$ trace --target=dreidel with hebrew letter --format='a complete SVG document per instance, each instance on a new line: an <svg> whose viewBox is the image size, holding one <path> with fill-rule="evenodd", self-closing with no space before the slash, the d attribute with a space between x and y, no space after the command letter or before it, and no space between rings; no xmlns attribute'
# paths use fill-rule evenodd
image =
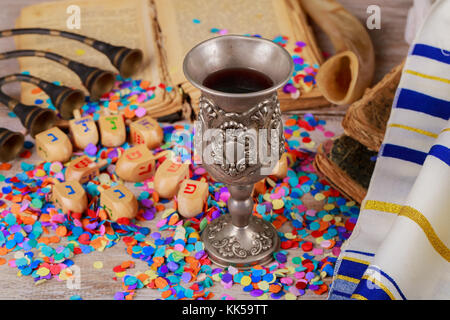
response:
<svg viewBox="0 0 450 320"><path fill-rule="evenodd" d="M134 145L144 144L150 149L154 149L161 145L164 136L163 131L156 120L149 116L145 116L133 122L129 125L130 129L131 143Z"/></svg>
<svg viewBox="0 0 450 320"><path fill-rule="evenodd" d="M116 221L121 218L125 218L132 219L137 215L138 209L138 203L136 198L132 192L127 188L123 185L120 184L110 188L101 192L100 199L100 205L107 213L110 219L111 220Z"/></svg>
<svg viewBox="0 0 450 320"><path fill-rule="evenodd" d="M36 141L37 154L45 161L50 162L56 161L65 162L70 159L73 149L72 145L68 136L62 131L58 127L54 127L36 135L35 139Z"/></svg>
<svg viewBox="0 0 450 320"><path fill-rule="evenodd" d="M178 211L182 216L186 218L190 218L194 217L202 212L204 203L208 196L208 185L206 182L187 179L181 183L179 190L177 198L178 202Z"/></svg>
<svg viewBox="0 0 450 320"><path fill-rule="evenodd" d="M173 198L178 191L180 182L184 180L189 178L189 165L176 163L168 159L166 159L158 168L156 171L154 181L154 187L160 196L164 198L169 199Z"/></svg>
<svg viewBox="0 0 450 320"><path fill-rule="evenodd" d="M287 153L284 153L279 160L273 169L271 175L276 177L279 179L284 179L287 175L288 166L287 157Z"/></svg>
<svg viewBox="0 0 450 320"><path fill-rule="evenodd" d="M75 110L74 113L75 119L69 120L69 128L72 138L75 147L79 149L84 150L90 143L94 145L98 144L99 138L97 127L95 122L91 116L80 117L79 110Z"/></svg>
<svg viewBox="0 0 450 320"><path fill-rule="evenodd" d="M168 152L162 152L155 156L151 153L145 145L139 145L128 149L122 154L117 162L115 171L118 176L122 179L126 181L139 182L146 180L153 176L154 172L155 164L155 160L166 154Z"/></svg>
<svg viewBox="0 0 450 320"><path fill-rule="evenodd" d="M99 168L107 164L107 160L100 160L99 162L95 162L85 155L82 156L75 159L70 162L66 169L65 176L66 181L72 180L80 182L82 184L91 180L99 174Z"/></svg>
<svg viewBox="0 0 450 320"><path fill-rule="evenodd" d="M122 145L126 140L126 129L124 119L122 115L104 115L100 117L98 122L100 131L102 145L108 147L117 147Z"/></svg>
<svg viewBox="0 0 450 320"><path fill-rule="evenodd" d="M52 199L56 207L58 207L65 213L71 212L82 213L87 209L88 205L87 196L85 191L79 182L75 181L65 181L67 182L59 183L55 184L52 189Z"/></svg>

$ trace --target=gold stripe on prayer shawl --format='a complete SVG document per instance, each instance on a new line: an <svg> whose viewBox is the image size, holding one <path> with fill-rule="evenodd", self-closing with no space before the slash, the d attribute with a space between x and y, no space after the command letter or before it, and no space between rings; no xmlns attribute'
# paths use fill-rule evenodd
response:
<svg viewBox="0 0 450 320"><path fill-rule="evenodd" d="M410 70L406 70L403 72L410 74L427 79L439 81L445 83L450 84L450 80L448 79L435 76L433 76L417 72L418 71Z"/></svg>
<svg viewBox="0 0 450 320"><path fill-rule="evenodd" d="M353 294L351 297L351 298L359 300L369 300L363 296L359 294Z"/></svg>
<svg viewBox="0 0 450 320"><path fill-rule="evenodd" d="M437 138L438 136L439 135L428 131L417 128L412 127L400 124L397 124L393 123L395 124L390 124L389 127L393 127L400 128L402 129L411 131L424 135L434 138Z"/></svg>
<svg viewBox="0 0 450 320"><path fill-rule="evenodd" d="M425 216L417 210L409 206L404 206L398 215L407 217L417 223L425 233L428 239L435 250L448 262L450 262L450 249L446 247L446 246L442 241L437 235L434 230L432 226Z"/></svg>
<svg viewBox="0 0 450 320"><path fill-rule="evenodd" d="M371 210L375 210L380 211L397 214L399 213L402 207L402 206L397 204L385 202L374 200L366 200L365 202L364 209Z"/></svg>
<svg viewBox="0 0 450 320"><path fill-rule="evenodd" d="M360 280L355 278L350 277L341 275L337 275L336 278L337 279L338 279L350 282L357 284L361 281Z"/></svg>
<svg viewBox="0 0 450 320"><path fill-rule="evenodd" d="M397 214L408 218L415 222L424 232L430 243L433 247L446 261L450 262L450 251L442 241L437 235L432 226L425 216L417 210L409 206L401 206L397 204L373 200L367 200L364 205L364 209L368 209L375 210Z"/></svg>
<svg viewBox="0 0 450 320"><path fill-rule="evenodd" d="M386 293L391 299L392 300L396 300L396 298L394 296L386 286L382 283L373 277L368 275L366 275L361 278L366 280L370 281L376 285Z"/></svg>
<svg viewBox="0 0 450 320"><path fill-rule="evenodd" d="M367 261L361 260L356 258L348 257L344 257L343 260L347 260L355 262L362 264L368 265L371 264Z"/></svg>

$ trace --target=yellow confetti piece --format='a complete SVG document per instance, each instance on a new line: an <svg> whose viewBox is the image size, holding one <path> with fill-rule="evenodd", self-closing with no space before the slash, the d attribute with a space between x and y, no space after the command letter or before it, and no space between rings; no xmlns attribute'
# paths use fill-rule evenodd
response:
<svg viewBox="0 0 450 320"><path fill-rule="evenodd" d="M329 214L326 214L328 215L323 216L322 220L326 222L330 222L329 221L333 220L333 216Z"/></svg>
<svg viewBox="0 0 450 320"><path fill-rule="evenodd" d="M251 278L248 276L243 276L241 279L241 285L243 286L247 286L251 284L252 282Z"/></svg>
<svg viewBox="0 0 450 320"><path fill-rule="evenodd" d="M336 207L332 204L325 204L323 208L328 211L329 211L335 208Z"/></svg>
<svg viewBox="0 0 450 320"><path fill-rule="evenodd" d="M35 282L35 284L36 286L41 284L47 281L47 279L42 279Z"/></svg>
<svg viewBox="0 0 450 320"><path fill-rule="evenodd" d="M288 300L295 300L297 299L296 296L291 293L286 293L285 295L285 299Z"/></svg>
<svg viewBox="0 0 450 320"><path fill-rule="evenodd" d="M42 177L46 175L46 172L43 170L40 169L36 170L35 176L38 177Z"/></svg>
<svg viewBox="0 0 450 320"><path fill-rule="evenodd" d="M126 271L122 271L124 272L120 272L116 273L116 276L121 278L125 276L126 275Z"/></svg>
<svg viewBox="0 0 450 320"><path fill-rule="evenodd" d="M47 268L43 267L39 269L36 272L38 275L43 277L48 275L50 272L51 271Z"/></svg>
<svg viewBox="0 0 450 320"><path fill-rule="evenodd" d="M266 281L260 281L257 285L259 289L263 290L264 291L268 290L269 288L269 283Z"/></svg>
<svg viewBox="0 0 450 320"><path fill-rule="evenodd" d="M284 236L288 239L295 239L296 237L296 236L289 232L290 233L285 233Z"/></svg>
<svg viewBox="0 0 450 320"><path fill-rule="evenodd" d="M103 267L103 262L101 261L96 261L93 263L93 267L96 269L102 269Z"/></svg>
<svg viewBox="0 0 450 320"><path fill-rule="evenodd" d="M276 210L280 209L284 207L284 202L280 199L275 199L272 203L274 211L275 210Z"/></svg>
<svg viewBox="0 0 450 320"><path fill-rule="evenodd" d="M322 193L318 193L314 196L315 200L320 201L324 200L325 198L325 197Z"/></svg>
<svg viewBox="0 0 450 320"><path fill-rule="evenodd" d="M81 56L85 54L85 50L81 49L76 49L75 52L77 55Z"/></svg>
<svg viewBox="0 0 450 320"><path fill-rule="evenodd" d="M257 299L260 300L267 300L268 298L268 296L265 292L264 294L258 297Z"/></svg>

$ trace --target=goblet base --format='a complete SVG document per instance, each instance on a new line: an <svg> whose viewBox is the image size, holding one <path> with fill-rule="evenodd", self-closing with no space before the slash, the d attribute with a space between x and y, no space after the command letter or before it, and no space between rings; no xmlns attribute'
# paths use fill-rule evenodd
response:
<svg viewBox="0 0 450 320"><path fill-rule="evenodd" d="M220 266L225 267L230 265L241 269L247 269L259 264L263 265L273 260L273 253L279 249L280 241L276 230L271 223L262 219L252 215L249 219L248 225L244 227L238 227L233 225L230 214L225 214L211 222L205 229L202 234L202 240L208 253L209 257L212 261Z"/></svg>

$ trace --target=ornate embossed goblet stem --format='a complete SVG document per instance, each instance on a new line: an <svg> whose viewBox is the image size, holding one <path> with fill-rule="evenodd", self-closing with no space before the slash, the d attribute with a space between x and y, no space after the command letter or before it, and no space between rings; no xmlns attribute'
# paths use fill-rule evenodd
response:
<svg viewBox="0 0 450 320"><path fill-rule="evenodd" d="M183 66L185 75L192 84L201 90L199 120L195 125L194 147L197 154L201 156L203 166L215 180L226 184L230 192L228 207L230 213L213 220L202 233L202 239L211 260L222 266L232 265L241 268L248 268L254 265L266 263L273 259L273 254L279 247L280 241L276 231L271 223L252 215L254 204L252 197L253 184L270 174L284 150L284 137L277 91L281 87L289 80L293 70L293 62L289 53L280 46L269 40L251 37L230 35L213 38L199 44L187 53ZM220 70L238 68L252 69L270 78L273 86L248 93L233 93L214 90L203 84L208 75Z"/></svg>

